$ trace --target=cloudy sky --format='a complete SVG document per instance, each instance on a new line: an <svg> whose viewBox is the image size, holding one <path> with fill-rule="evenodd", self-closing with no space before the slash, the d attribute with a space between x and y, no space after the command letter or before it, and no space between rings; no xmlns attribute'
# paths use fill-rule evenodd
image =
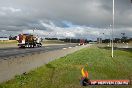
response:
<svg viewBox="0 0 132 88"><path fill-rule="evenodd" d="M33 33L34 29L34 33L44 37L56 37L61 38L70 37L83 38L92 39L96 39L97 37L108 38L110 37L111 28L113 27L109 26L112 24L112 0L0 0L0 36L16 35L20 33ZM125 33L128 37L132 37L132 5L131 0L115 0L115 23L114 36L117 37L121 37L121 33Z"/></svg>

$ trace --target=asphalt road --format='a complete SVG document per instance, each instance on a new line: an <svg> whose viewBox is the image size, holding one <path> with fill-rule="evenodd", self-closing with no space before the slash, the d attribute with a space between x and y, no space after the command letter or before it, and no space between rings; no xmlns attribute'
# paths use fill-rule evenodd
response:
<svg viewBox="0 0 132 88"><path fill-rule="evenodd" d="M67 44L65 45L56 45L48 46L44 46L37 48L39 47L33 48L8 48L0 49L0 59L1 59L14 56L21 56L33 54L37 53L41 53L44 52L42 53L50 51L59 50L65 48L75 47L77 44Z"/></svg>

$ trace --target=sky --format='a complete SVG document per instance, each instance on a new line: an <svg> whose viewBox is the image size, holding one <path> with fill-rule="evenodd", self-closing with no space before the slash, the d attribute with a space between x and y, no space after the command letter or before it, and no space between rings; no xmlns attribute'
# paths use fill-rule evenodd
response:
<svg viewBox="0 0 132 88"><path fill-rule="evenodd" d="M99 37L104 38L109 38L111 37L112 23L112 0L0 0L0 36L19 35L17 34L24 33L33 33L39 35L43 37L48 37L67 38L83 38L95 40ZM115 22L114 37L118 37L120 38L122 36L121 33L125 33L126 36L131 37L132 37L132 5L131 0L115 0Z"/></svg>

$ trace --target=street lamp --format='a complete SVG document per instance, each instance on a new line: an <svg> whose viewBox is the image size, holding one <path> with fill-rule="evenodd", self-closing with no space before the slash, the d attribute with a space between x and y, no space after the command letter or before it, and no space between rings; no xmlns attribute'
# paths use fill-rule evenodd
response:
<svg viewBox="0 0 132 88"><path fill-rule="evenodd" d="M103 43L103 41L102 43L103 39L106 39L104 37L104 33L99 33L99 37L98 41L99 39L99 44Z"/></svg>
<svg viewBox="0 0 132 88"><path fill-rule="evenodd" d="M125 33L121 33L122 35L122 39L121 39L124 44L125 40Z"/></svg>
<svg viewBox="0 0 132 88"><path fill-rule="evenodd" d="M110 34L110 48L112 44L111 43L111 31ZM109 26L111 30L112 25L110 24Z"/></svg>
<svg viewBox="0 0 132 88"><path fill-rule="evenodd" d="M113 0L113 23L112 27L113 25L112 32L112 50L111 55L113 59L113 36L114 24L114 16L115 10L114 3L115 5L115 0Z"/></svg>
<svg viewBox="0 0 132 88"><path fill-rule="evenodd" d="M71 43L71 34L70 36L71 32L67 32L68 35L70 40L69 42Z"/></svg>
<svg viewBox="0 0 132 88"><path fill-rule="evenodd" d="M34 28L33 31L33 35L35 35L35 32L36 28Z"/></svg>

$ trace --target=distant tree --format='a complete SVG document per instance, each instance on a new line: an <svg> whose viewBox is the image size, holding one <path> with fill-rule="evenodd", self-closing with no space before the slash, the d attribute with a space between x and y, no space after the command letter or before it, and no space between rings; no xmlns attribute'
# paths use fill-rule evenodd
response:
<svg viewBox="0 0 132 88"><path fill-rule="evenodd" d="M120 43L121 39L119 38L115 38L114 41L114 43Z"/></svg>
<svg viewBox="0 0 132 88"><path fill-rule="evenodd" d="M58 40L58 38L44 38L47 40Z"/></svg>
<svg viewBox="0 0 132 88"><path fill-rule="evenodd" d="M122 35L121 42L125 42L123 43L127 42L127 36L125 36L125 33L121 33Z"/></svg>

